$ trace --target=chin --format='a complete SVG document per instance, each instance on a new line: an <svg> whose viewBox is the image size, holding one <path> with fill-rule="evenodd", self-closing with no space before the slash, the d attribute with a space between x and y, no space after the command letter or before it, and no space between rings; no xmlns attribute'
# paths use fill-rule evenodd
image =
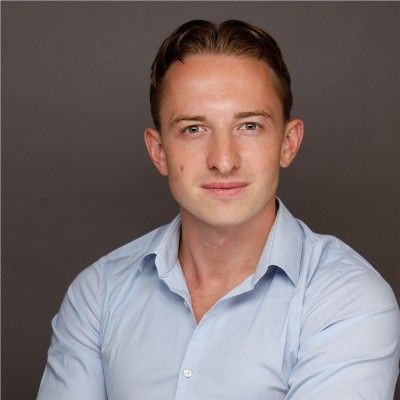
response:
<svg viewBox="0 0 400 400"><path fill-rule="evenodd" d="M217 228L225 229L226 228L233 228L244 224L254 218L255 213L248 210L244 211L222 209L214 210L206 209L208 210L201 210L200 212L197 210L186 210L186 214L188 214L193 218L204 224Z"/></svg>
<svg viewBox="0 0 400 400"><path fill-rule="evenodd" d="M194 223L204 224L217 228L232 228L245 225L250 222L263 217L267 215L272 203L271 200L275 196L259 196L258 200L256 195L240 201L218 201L201 198L193 198L189 202L187 197L179 196L174 196L180 206L182 217Z"/></svg>

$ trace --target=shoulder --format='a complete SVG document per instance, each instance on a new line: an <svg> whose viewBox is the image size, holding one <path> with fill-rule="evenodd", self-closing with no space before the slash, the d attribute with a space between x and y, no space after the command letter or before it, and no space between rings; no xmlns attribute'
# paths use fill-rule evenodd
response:
<svg viewBox="0 0 400 400"><path fill-rule="evenodd" d="M157 241L158 242L169 225L163 225L121 246L102 257L92 264L84 269L76 276L71 285L70 289L76 289L90 292L90 286L93 290L102 291L106 285L116 281L124 281L135 275L139 268L143 260L149 253Z"/></svg>
<svg viewBox="0 0 400 400"><path fill-rule="evenodd" d="M298 221L302 231L302 255L299 278L296 288L300 306L297 313L296 350L296 363L289 380L290 392L294 397L309 398L311 386L314 399L328 392L340 398L340 394L360 394L375 393L374 398L389 398L397 378L400 349L400 315L396 299L390 286L377 271L359 254L338 238L330 235L321 235L313 232L302 222Z"/></svg>
<svg viewBox="0 0 400 400"><path fill-rule="evenodd" d="M103 268L112 270L111 272L120 272L121 268L129 267L137 268L139 265L141 260L154 249L155 244L163 237L164 232L168 229L169 224L158 227L157 228L112 251L100 259L98 262L102 264Z"/></svg>
<svg viewBox="0 0 400 400"><path fill-rule="evenodd" d="M307 321L319 329L323 329L337 319L350 318L377 312L389 312L392 316L392 321L397 328L399 324L398 306L392 288L372 265L358 253L341 240L334 236L314 233L303 223L299 221L304 233L304 241L302 267L304 291L303 316L303 321Z"/></svg>

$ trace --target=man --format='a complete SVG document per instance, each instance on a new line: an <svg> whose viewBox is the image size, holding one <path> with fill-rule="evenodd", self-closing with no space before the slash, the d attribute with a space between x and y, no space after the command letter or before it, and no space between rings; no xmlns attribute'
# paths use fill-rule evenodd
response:
<svg viewBox="0 0 400 400"><path fill-rule="evenodd" d="M190 21L180 27L164 41L152 66L150 99L155 128L145 129L145 141L151 160L161 174L167 176L171 191L180 207L180 215L170 223L112 252L85 270L74 280L53 323L53 335L38 400L224 399L349 400L392 400L398 371L400 319L396 300L388 284L361 256L335 237L315 234L302 222L294 218L276 196L280 168L289 166L298 152L303 136L303 122L298 119L289 119L292 100L289 75L276 42L262 30L240 21L227 21L218 26L205 21Z"/></svg>

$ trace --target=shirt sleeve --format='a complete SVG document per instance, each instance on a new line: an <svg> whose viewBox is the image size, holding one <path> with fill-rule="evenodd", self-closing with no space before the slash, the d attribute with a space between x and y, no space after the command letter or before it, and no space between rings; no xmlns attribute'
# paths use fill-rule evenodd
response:
<svg viewBox="0 0 400 400"><path fill-rule="evenodd" d="M39 389L37 400L107 400L100 350L101 310L102 305L101 296L103 281L100 265L96 263L80 273L71 284L64 298L59 312L54 318L52 322L53 333L46 366Z"/></svg>
<svg viewBox="0 0 400 400"><path fill-rule="evenodd" d="M378 273L360 268L355 268L349 272L337 274L335 278L323 277L313 284L319 288L312 297L308 299L301 331L297 363L289 379L289 391L285 400L392 400L398 374L400 321L399 310L393 291Z"/></svg>

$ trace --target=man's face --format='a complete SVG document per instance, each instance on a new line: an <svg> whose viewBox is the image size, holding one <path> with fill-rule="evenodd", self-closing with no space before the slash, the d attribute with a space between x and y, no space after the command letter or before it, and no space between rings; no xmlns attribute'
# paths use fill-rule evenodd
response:
<svg viewBox="0 0 400 400"><path fill-rule="evenodd" d="M150 156L161 174L168 176L170 189L184 216L198 222L220 227L237 226L273 212L280 166L287 167L296 154L302 138L302 123L297 119L284 124L282 106L274 88L274 78L272 72L265 62L250 58L232 56L203 54L186 57L183 63L177 61L171 65L164 78L164 87L160 110L161 132L150 129L146 130L145 137Z"/></svg>

